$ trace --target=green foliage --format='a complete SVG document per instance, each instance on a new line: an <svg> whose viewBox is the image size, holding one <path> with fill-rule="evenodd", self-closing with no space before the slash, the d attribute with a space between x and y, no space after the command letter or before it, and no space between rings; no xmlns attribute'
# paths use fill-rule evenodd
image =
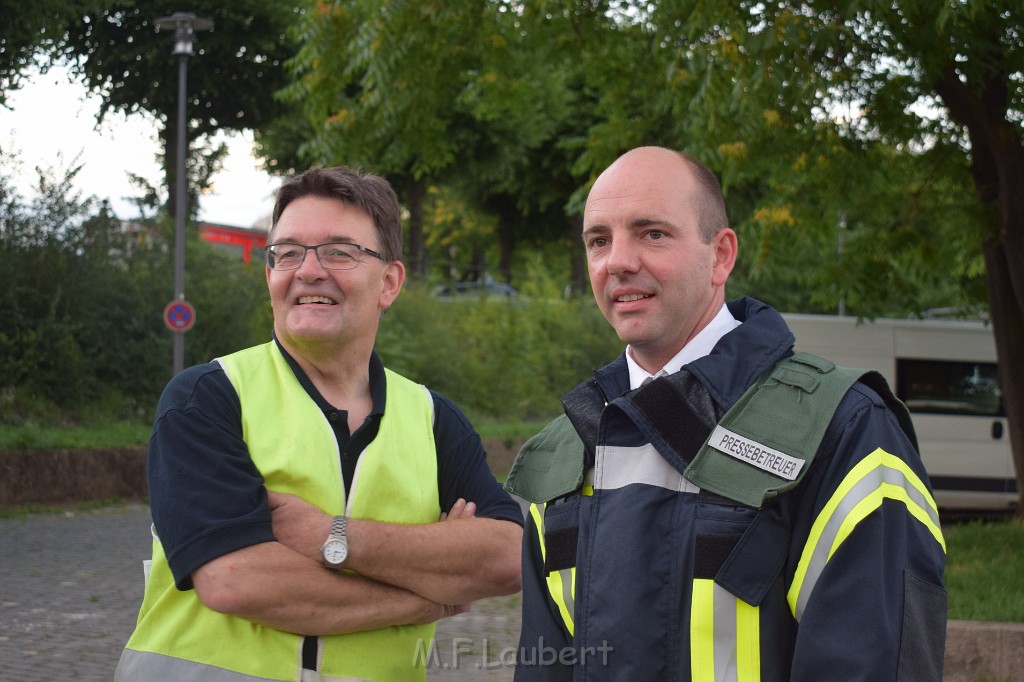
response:
<svg viewBox="0 0 1024 682"><path fill-rule="evenodd" d="M530 3L523 5L472 0L434 0L412 3L389 0L361 0L342 4L319 3L303 17L297 36L302 48L290 63L296 81L282 92L283 99L304 112L308 124L303 142L296 126L280 120L260 137L262 150L275 166L295 166L295 148L307 163L344 164L366 167L390 178L409 207L409 263L412 274L422 274L421 237L435 245L434 258L450 262L450 254L438 253L432 225L420 222L418 193L425 182L444 184L471 206L498 215L497 239L502 251L500 270L509 279L513 249L564 234L573 221L564 212L565 199L578 187L571 173L573 153L584 133L590 107L583 81L583 64L571 51L571 25L563 19L550 21ZM470 242L462 248L473 255L466 275L479 271L480 251Z"/></svg>
<svg viewBox="0 0 1024 682"><path fill-rule="evenodd" d="M730 290L750 293L791 311L834 311L842 300L849 312L865 316L913 314L935 306L984 306L985 294L977 226L980 221L960 130L951 125L915 69L915 60L938 59L949 49L924 30L917 54L885 52L923 16L915 2L902 14L883 4L787 3L743 5L686 1L563 4L548 1L424 3L362 0L341 5L322 3L302 16L301 50L292 64L296 78L285 97L306 113L308 161L369 165L405 185L405 174L431 179L429 203L441 195L449 206L464 205L466 220L441 219L428 209L422 225L433 262L449 266L448 277L478 276L484 270L485 238L500 248L496 270L518 287L524 280L513 264L515 250L558 243L575 231L590 181L627 147L655 143L688 151L721 174L733 225L741 237L740 263ZM969 46L981 48L984 18L960 6L944 7L939 28L972 37ZM293 125L277 147L286 156L300 144ZM584 282L578 260L569 263L577 292ZM837 257L841 223L843 254Z"/></svg>
<svg viewBox="0 0 1024 682"><path fill-rule="evenodd" d="M20 88L24 74L38 64L40 50L47 48L59 39L67 22L103 4L98 0L38 0L34 2L4 2L2 8L4 25L0 42L0 105L4 105L7 97L11 92Z"/></svg>
<svg viewBox="0 0 1024 682"><path fill-rule="evenodd" d="M462 77L481 38L480 23L487 4L469 0L427 0L415 3L360 0L346 3L319 3L305 16L299 30L301 48L292 63L297 81L286 91L286 98L302 104L314 129L305 158L325 163L367 164L384 174L408 174L419 180L451 164L460 133L455 126L459 112L454 105L463 86Z"/></svg>
<svg viewBox="0 0 1024 682"><path fill-rule="evenodd" d="M551 418L560 412L559 398L598 367L612 360L622 346L591 301L545 298L441 300L431 297L423 286L407 287L381 324L376 348L387 366L452 398L474 419L499 419L506 422Z"/></svg>
<svg viewBox="0 0 1024 682"><path fill-rule="evenodd" d="M159 393L171 374L171 332L163 325L162 309L173 296L170 227L153 224L123 225L112 217L105 205L75 194L71 189L78 167L60 171L42 171L38 198L28 207L10 189L6 174L0 171L0 259L5 265L5 285L0 290L0 377L0 420L9 424L57 421L62 423L89 422L97 408L103 417L149 421ZM216 251L192 232L187 242L186 289L197 312L197 325L186 337L186 361L192 365L268 338L267 300L263 270Z"/></svg>
<svg viewBox="0 0 1024 682"><path fill-rule="evenodd" d="M1004 522L992 523L973 522L966 525L944 526L943 531L947 544L947 564L944 581L949 594L949 618L959 620L979 620L1003 622L1024 622L1024 594L1019 587L1023 584L1020 577L1024 572L1024 523L1018 519Z"/></svg>
<svg viewBox="0 0 1024 682"><path fill-rule="evenodd" d="M188 114L192 123L192 134L199 138L223 130L241 130L266 123L279 113L273 92L284 86L286 75L282 62L293 53L286 31L299 14L290 4L263 0L237 0L231 3L192 0L186 10L215 24L210 32L196 32L195 56L188 75L189 101ZM174 31L157 32L155 20L183 10L180 3L164 0L142 2L124 0L104 4L101 9L70 15L65 34L55 41L51 55L71 62L74 74L83 76L88 87L102 95L101 117L111 111L134 112L143 109L165 121L174 122L177 109L178 58L172 55Z"/></svg>
<svg viewBox="0 0 1024 682"><path fill-rule="evenodd" d="M268 124L285 111L273 94L287 83L284 62L294 51L286 31L300 14L291 4L264 0L236 0L230 3L192 0L186 8L169 0L122 0L110 3L79 2L79 9L58 15L59 28L44 47L48 63L69 63L72 74L101 99L100 120L112 112L130 114L145 110L160 124L168 204L173 214L177 172L176 155L180 56L173 56L174 29L157 32L155 20L185 9L214 23L212 31L195 31L194 55L186 63L188 134L191 142L186 172L193 215L198 193L209 187L226 154L226 145L210 143L208 137L220 131L240 131ZM150 206L160 194L153 188L143 188Z"/></svg>
<svg viewBox="0 0 1024 682"><path fill-rule="evenodd" d="M985 305L984 270L976 226L980 217L970 192L969 171L941 148L919 155L897 154L890 147L874 144L862 145L835 138L827 153L803 153L760 181L771 191L760 190L754 201L732 215L742 245L738 267L730 281L730 295L751 294L787 311L834 312L842 300L848 313L867 317L900 316L940 307L971 308Z"/></svg>

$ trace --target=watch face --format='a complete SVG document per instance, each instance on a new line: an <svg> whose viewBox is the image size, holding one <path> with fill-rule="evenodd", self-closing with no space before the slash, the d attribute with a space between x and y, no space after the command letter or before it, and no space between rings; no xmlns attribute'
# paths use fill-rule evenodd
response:
<svg viewBox="0 0 1024 682"><path fill-rule="evenodd" d="M323 555L326 562L332 565L338 565L344 562L347 556L348 549L346 543L340 540L331 540L325 544L323 551Z"/></svg>

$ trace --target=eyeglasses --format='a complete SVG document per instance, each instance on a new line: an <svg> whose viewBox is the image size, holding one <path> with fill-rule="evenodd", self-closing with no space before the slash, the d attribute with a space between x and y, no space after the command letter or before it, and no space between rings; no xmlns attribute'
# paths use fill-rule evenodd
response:
<svg viewBox="0 0 1024 682"><path fill-rule="evenodd" d="M386 258L381 253L356 244L338 242L310 246L292 243L284 243L274 244L266 247L265 257L267 266L272 270L283 271L298 269L305 260L306 252L310 250L314 251L322 268L334 270L345 270L355 268L362 260L361 254L367 254L386 262Z"/></svg>

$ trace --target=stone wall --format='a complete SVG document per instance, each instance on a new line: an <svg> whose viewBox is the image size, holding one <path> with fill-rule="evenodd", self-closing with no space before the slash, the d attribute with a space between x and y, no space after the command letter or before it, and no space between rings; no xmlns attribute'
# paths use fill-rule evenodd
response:
<svg viewBox="0 0 1024 682"><path fill-rule="evenodd" d="M83 449L64 449L48 451L26 450L0 452L0 510L28 506L58 506L114 500L144 500L147 495L146 466L146 446L129 448ZM521 444L494 440L485 442L492 471L503 480Z"/></svg>
<svg viewBox="0 0 1024 682"><path fill-rule="evenodd" d="M145 446L120 449L76 449L45 451L30 450L0 452L0 509L30 506L59 506L111 500L140 500L146 498Z"/></svg>

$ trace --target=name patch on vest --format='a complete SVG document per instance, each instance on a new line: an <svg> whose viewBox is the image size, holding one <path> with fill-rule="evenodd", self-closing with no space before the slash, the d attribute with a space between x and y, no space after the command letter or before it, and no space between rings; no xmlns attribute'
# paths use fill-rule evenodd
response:
<svg viewBox="0 0 1024 682"><path fill-rule="evenodd" d="M723 453L770 473L791 481L796 479L805 461L790 456L717 425L708 442L711 447Z"/></svg>

